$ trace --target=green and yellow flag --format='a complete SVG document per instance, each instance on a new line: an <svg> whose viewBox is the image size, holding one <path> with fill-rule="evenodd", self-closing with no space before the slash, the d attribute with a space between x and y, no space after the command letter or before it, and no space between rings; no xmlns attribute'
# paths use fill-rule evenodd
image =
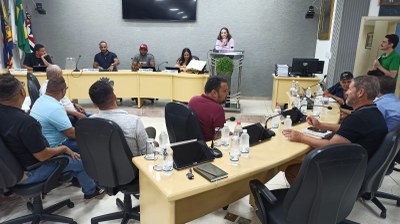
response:
<svg viewBox="0 0 400 224"><path fill-rule="evenodd" d="M16 12L15 16L16 16L15 20L17 28L18 47L24 52L26 53L30 53L33 51L31 51L28 39L28 34L25 23L25 15L23 9L22 0L16 0Z"/></svg>

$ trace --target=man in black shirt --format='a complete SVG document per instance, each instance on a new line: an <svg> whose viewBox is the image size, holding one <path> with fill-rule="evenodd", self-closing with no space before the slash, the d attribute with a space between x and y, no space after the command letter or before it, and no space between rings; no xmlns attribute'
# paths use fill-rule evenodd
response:
<svg viewBox="0 0 400 224"><path fill-rule="evenodd" d="M16 157L20 164L25 170L24 175L18 184L29 184L41 182L48 178L56 167L56 162L47 162L37 168L28 171L27 167L31 166L41 161L47 160L54 156L62 154L66 154L69 161L65 171L73 171L81 186L85 200L104 193L104 190L98 189L94 181L89 177L85 171L79 154L72 151L67 147L62 145L52 148L49 147L48 143L42 134L40 124L33 118L21 110L22 105L26 95L25 91L21 84L16 78L8 74L6 75L0 75L0 136L8 147Z"/></svg>
<svg viewBox="0 0 400 224"><path fill-rule="evenodd" d="M94 56L93 68L97 68L102 71L117 71L117 67L120 63L118 58L116 54L112 52L108 51L108 47L106 42L102 40L99 44L99 46L100 52Z"/></svg>
<svg viewBox="0 0 400 224"><path fill-rule="evenodd" d="M384 118L373 101L380 91L380 87L378 79L372 76L360 76L353 79L346 93L347 97L346 102L349 106L353 107L354 111L350 114L339 124L321 123L314 117L307 117L308 123L314 127L333 131L336 134L330 139L319 139L309 136L307 136L300 132L291 129L282 131L283 133L290 141L301 142L309 145L314 148L322 147L326 145L342 143L357 143L364 147L368 153L369 159L379 147L388 131ZM300 168L300 164L289 165L285 172L286 177L289 183L292 183Z"/></svg>
<svg viewBox="0 0 400 224"><path fill-rule="evenodd" d="M26 54L24 59L22 67L25 68L29 71L33 71L33 67L36 66L47 66L53 63L50 56L47 53L45 47L41 44L36 44L34 48L34 51L35 52Z"/></svg>

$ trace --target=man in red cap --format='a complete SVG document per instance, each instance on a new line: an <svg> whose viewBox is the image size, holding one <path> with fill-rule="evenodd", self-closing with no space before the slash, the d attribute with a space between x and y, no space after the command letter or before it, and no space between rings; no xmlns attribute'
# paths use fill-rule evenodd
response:
<svg viewBox="0 0 400 224"><path fill-rule="evenodd" d="M155 67L155 64L154 57L152 54L148 53L148 46L145 44L141 44L139 50L140 54L135 55L134 59L133 57L132 65L131 67L132 71L137 71L139 68L144 67Z"/></svg>

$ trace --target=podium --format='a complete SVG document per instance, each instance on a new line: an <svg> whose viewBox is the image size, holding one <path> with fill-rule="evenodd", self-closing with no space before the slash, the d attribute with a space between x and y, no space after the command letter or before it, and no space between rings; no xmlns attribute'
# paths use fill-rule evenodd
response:
<svg viewBox="0 0 400 224"><path fill-rule="evenodd" d="M231 80L227 80L230 84L229 88L230 92L227 98L226 104L222 106L224 106L224 110L234 112L240 112L240 97L241 93L240 90L241 82L242 70L244 55L244 51L240 50L236 51L224 52L221 51L216 53L213 49L208 52L210 62L209 60L208 64L211 65L210 71L210 75L213 76L218 75L216 71L216 64L219 58L226 56L233 60L234 64L234 70L231 77Z"/></svg>

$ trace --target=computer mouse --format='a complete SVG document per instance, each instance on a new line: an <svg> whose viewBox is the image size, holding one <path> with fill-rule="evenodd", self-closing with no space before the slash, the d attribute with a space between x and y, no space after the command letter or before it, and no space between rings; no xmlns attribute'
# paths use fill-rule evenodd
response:
<svg viewBox="0 0 400 224"><path fill-rule="evenodd" d="M219 149L215 148L210 148L211 154L216 158L221 158L222 157L222 153Z"/></svg>

